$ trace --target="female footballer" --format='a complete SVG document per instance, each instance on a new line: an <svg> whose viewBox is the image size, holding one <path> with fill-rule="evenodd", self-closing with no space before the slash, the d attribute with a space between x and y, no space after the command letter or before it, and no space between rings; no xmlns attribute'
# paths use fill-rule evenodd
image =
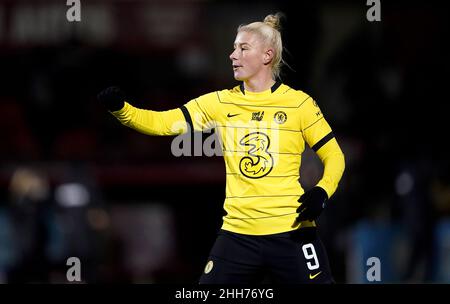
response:
<svg viewBox="0 0 450 304"><path fill-rule="evenodd" d="M128 101L125 93L117 87L110 87L99 93L98 98L121 123L140 132L151 135L175 135L214 128L220 139L226 167L226 197L224 203L226 214L216 240L210 252L204 271L199 280L200 284L257 283L268 277L272 283L334 283L324 247L318 235L315 222L336 190L345 168L344 156L331 129L315 100L303 91L294 89L279 80L283 48L280 30L280 14L266 16L263 22L255 22L238 27L233 50L230 56L234 77L240 84L233 88L205 94L188 102L179 108L160 112L135 108ZM307 143L318 155L324 166L323 176L314 188L304 191L299 181L300 177L301 156Z"/></svg>

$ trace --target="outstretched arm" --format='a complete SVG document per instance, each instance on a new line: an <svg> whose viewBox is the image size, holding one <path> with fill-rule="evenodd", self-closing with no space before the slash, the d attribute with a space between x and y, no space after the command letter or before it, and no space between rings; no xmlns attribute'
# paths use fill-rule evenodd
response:
<svg viewBox="0 0 450 304"><path fill-rule="evenodd" d="M152 135L178 135L186 132L187 128L186 120L184 119L182 111L179 109L174 109L160 112L158 111L145 110L136 108L125 101L124 107L117 111L111 112L122 124L145 134Z"/></svg>
<svg viewBox="0 0 450 304"><path fill-rule="evenodd" d="M116 87L110 87L99 93L98 98L113 115L124 125L134 129L142 133L150 135L178 135L187 131L187 124L183 112L180 108L166 111L154 111L135 108L127 102L125 94L123 91Z"/></svg>

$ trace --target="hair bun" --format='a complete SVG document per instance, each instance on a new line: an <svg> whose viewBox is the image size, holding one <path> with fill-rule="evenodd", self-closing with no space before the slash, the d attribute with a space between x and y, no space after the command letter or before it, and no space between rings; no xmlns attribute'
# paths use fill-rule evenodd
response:
<svg viewBox="0 0 450 304"><path fill-rule="evenodd" d="M266 24L279 31L281 30L281 25L280 20L283 16L281 12L280 14L279 12L275 14L270 14L265 17L263 22Z"/></svg>

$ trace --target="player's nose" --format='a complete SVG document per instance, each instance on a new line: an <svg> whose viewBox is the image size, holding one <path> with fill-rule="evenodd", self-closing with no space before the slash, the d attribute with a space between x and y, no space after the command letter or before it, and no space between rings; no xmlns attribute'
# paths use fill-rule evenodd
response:
<svg viewBox="0 0 450 304"><path fill-rule="evenodd" d="M233 60L237 60L236 51L237 50L233 50L233 51L229 56L230 60L235 61Z"/></svg>

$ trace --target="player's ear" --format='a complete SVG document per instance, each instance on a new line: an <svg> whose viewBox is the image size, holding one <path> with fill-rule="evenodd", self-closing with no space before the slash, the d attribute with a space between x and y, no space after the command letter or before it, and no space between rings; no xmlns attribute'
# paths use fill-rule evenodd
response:
<svg viewBox="0 0 450 304"><path fill-rule="evenodd" d="M263 62L265 65L269 64L272 60L274 56L274 52L273 49L270 48L266 50L263 55Z"/></svg>

